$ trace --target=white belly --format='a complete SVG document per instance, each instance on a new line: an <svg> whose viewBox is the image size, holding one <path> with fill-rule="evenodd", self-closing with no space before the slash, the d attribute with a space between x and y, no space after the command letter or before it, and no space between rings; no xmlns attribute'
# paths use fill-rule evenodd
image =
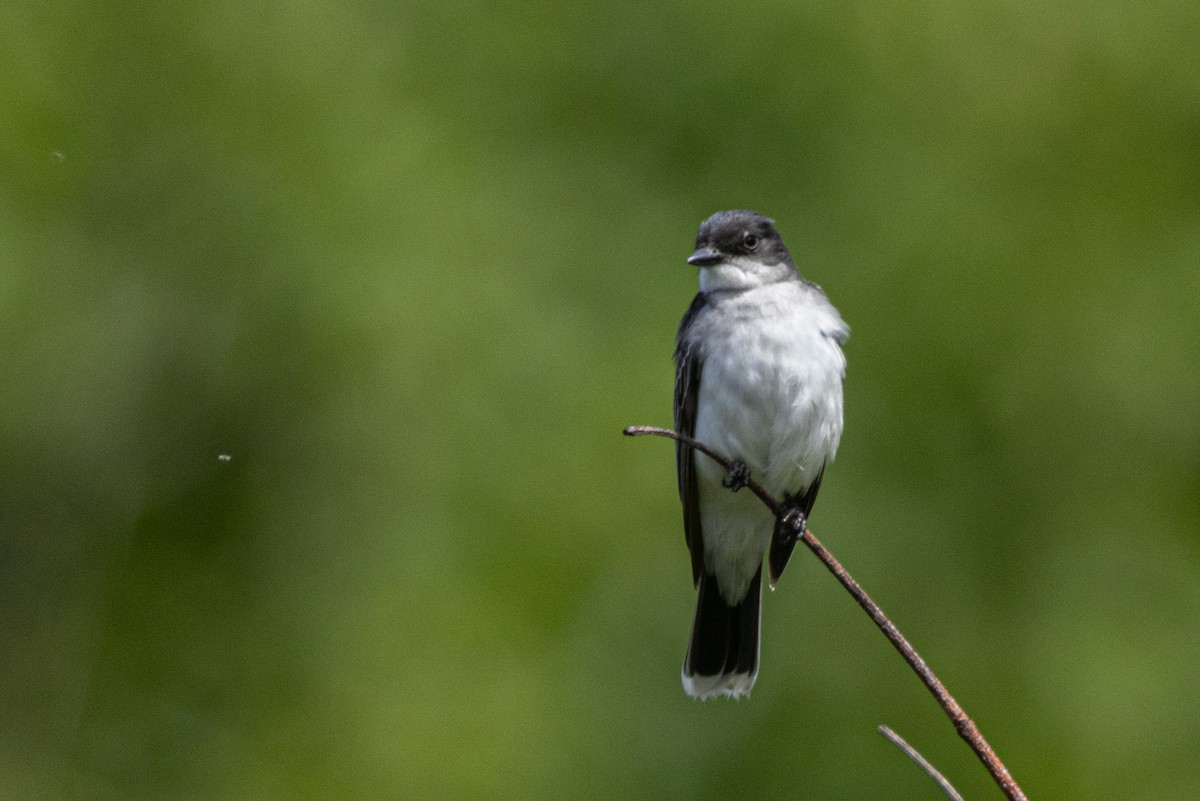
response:
<svg viewBox="0 0 1200 801"><path fill-rule="evenodd" d="M713 318L722 322L704 329L705 352L699 392L695 437L728 457L746 462L752 477L777 498L806 489L836 452L842 429L842 382L846 363L837 341L827 334L835 329L844 333L844 324L822 296L796 292L784 293L780 303L763 303L760 292L779 289L775 286L749 292L725 301L729 306ZM696 458L706 563L728 601L739 601L757 571L773 531L774 520L768 510L748 491L733 493L720 485L727 472L706 456ZM812 288L797 284L796 288L816 292Z"/></svg>

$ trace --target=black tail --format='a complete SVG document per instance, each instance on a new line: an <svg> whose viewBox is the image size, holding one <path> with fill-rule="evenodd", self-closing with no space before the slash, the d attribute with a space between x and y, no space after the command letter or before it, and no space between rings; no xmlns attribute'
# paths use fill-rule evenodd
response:
<svg viewBox="0 0 1200 801"><path fill-rule="evenodd" d="M699 582L697 604L691 639L683 667L682 677L685 690L689 695L703 699L717 695L736 697L749 694L756 678L758 667L762 569L761 565L741 602L734 606L728 605L719 590L715 576L707 573L702 574Z"/></svg>

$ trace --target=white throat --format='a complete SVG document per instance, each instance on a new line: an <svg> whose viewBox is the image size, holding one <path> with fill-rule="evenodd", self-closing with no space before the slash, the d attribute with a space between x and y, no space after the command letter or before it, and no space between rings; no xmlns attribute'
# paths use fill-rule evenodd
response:
<svg viewBox="0 0 1200 801"><path fill-rule="evenodd" d="M754 289L769 284L787 280L795 277L795 270L785 263L768 264L736 255L718 264L702 267L699 276L699 285L702 292Z"/></svg>

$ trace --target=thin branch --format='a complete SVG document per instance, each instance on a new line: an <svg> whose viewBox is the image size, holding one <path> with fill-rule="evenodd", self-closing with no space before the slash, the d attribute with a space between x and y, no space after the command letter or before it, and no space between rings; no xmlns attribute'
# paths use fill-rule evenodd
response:
<svg viewBox="0 0 1200 801"><path fill-rule="evenodd" d="M931 692L960 735L977 755L1009 801L1027 801L1026 796L975 724L894 624L858 583L807 528L799 538L834 575L874 622ZM727 470L731 469L732 461L692 438L669 429L647 426L630 426L623 429L626 436L662 436L681 442L711 458ZM756 482L751 480L746 484L777 518L781 516L782 505Z"/></svg>
<svg viewBox="0 0 1200 801"><path fill-rule="evenodd" d="M627 426L623 433L628 436L644 436L649 435L666 437L680 441L711 458L727 470L731 467L732 461L700 442L670 429L651 426ZM755 481L752 475L746 481L745 487L750 490L764 503L774 516L779 517L784 510L781 504L759 484Z"/></svg>
<svg viewBox="0 0 1200 801"><path fill-rule="evenodd" d="M889 727L885 725L879 725L877 731L899 748L935 782L939 785L945 794L953 801L964 801L962 797L946 778L914 748L905 741L902 737Z"/></svg>

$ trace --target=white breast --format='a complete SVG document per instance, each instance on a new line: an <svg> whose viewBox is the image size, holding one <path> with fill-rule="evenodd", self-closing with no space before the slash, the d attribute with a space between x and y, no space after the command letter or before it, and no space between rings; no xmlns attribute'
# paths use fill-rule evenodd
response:
<svg viewBox="0 0 1200 801"><path fill-rule="evenodd" d="M760 483L777 498L806 489L836 452L842 430L842 384L846 363L839 344L849 330L818 288L796 280L737 293L712 293L705 312L688 333L704 346L695 437L731 458L743 460ZM733 493L719 485L726 472L712 461L701 456L696 460L706 552L710 566L718 566L719 583L727 597L738 598L757 570L774 525L769 512L748 492Z"/></svg>

